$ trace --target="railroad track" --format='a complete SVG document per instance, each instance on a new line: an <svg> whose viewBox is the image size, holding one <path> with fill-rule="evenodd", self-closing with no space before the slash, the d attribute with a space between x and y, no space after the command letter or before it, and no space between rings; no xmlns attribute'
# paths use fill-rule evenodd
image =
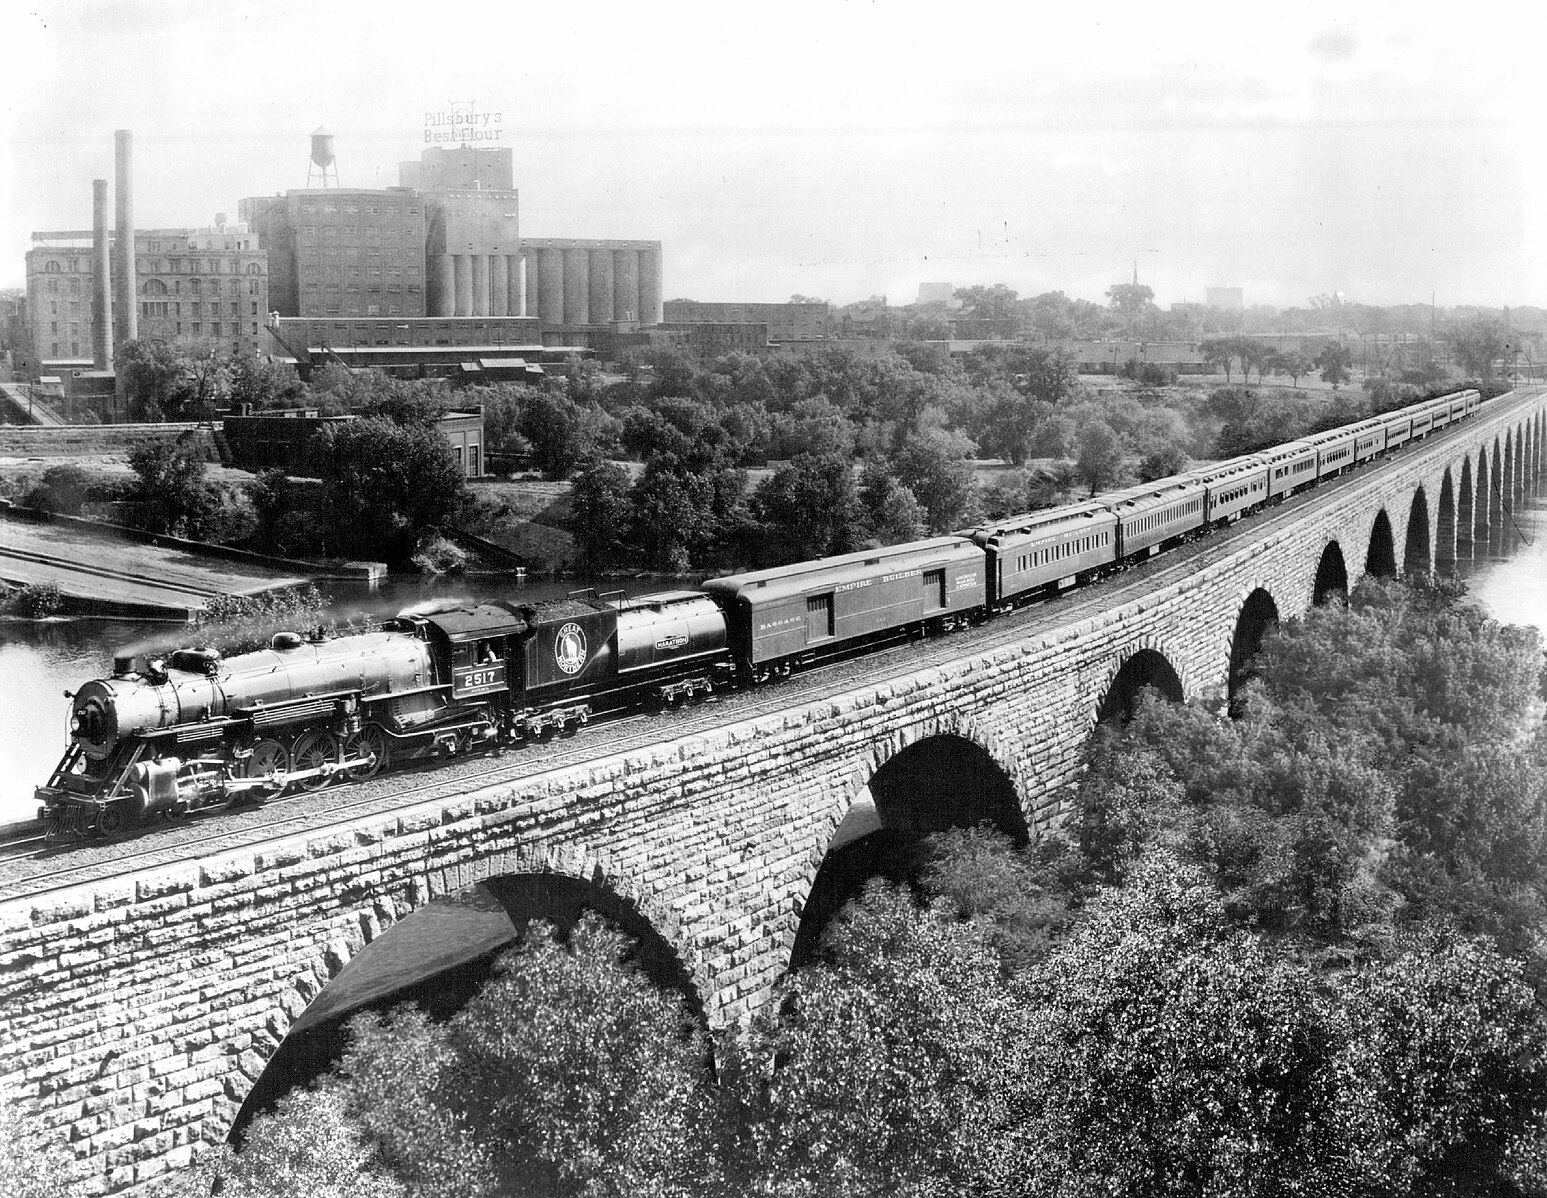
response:
<svg viewBox="0 0 1547 1198"><path fill-rule="evenodd" d="M1137 599L1239 551L1248 541L1265 538L1298 518L1303 510L1369 480L1372 471L1363 467L1242 520L1223 533L1203 537L1084 587L1062 593L971 630L833 659L770 686L704 700L701 704L656 715L634 713L596 721L577 739L536 746L538 755L520 749L478 759L477 766L449 773L444 760L398 771L386 778L282 796L255 808L218 808L180 822L105 841L38 847L39 839L0 845L0 900L58 892L107 872L121 874L239 849L250 850L365 815L380 814L489 786L538 778L583 763L757 718L835 694L830 682L835 670L862 670L844 690L876 685L946 663L1013 645ZM1426 447L1467 427L1445 429L1420 443ZM1411 451L1404 445L1382 464L1400 463ZM619 733L634 724L649 725L639 731ZM204 834L203 823L218 825ZM415 777L434 775L414 785Z"/></svg>

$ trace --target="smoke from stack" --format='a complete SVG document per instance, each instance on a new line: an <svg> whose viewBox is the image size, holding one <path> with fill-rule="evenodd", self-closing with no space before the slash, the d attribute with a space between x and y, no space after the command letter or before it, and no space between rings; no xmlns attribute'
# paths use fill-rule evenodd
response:
<svg viewBox="0 0 1547 1198"><path fill-rule="evenodd" d="M138 317L132 186L132 130L116 130L115 135L116 159L116 271L117 344L138 338Z"/></svg>
<svg viewBox="0 0 1547 1198"><path fill-rule="evenodd" d="M113 349L111 283L108 213L108 180L96 178L93 182L93 256L92 305L93 332L92 351L94 368L98 370L111 369Z"/></svg>

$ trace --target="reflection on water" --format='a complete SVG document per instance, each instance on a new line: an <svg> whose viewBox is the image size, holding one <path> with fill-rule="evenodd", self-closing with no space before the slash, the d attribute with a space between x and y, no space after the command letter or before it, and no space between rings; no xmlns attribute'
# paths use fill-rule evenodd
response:
<svg viewBox="0 0 1547 1198"><path fill-rule="evenodd" d="M0 622L0 824L33 815L32 786L43 783L64 749L70 707L62 692L109 671L113 649L149 637L179 639L174 625L89 620L40 624ZM1500 621L1534 625L1547 637L1547 489L1515 505L1513 520L1489 544L1474 544L1471 559L1458 563L1475 600ZM532 582L518 587L505 578L430 581L391 579L378 594L334 583L335 610L341 619L359 611L382 617L421 603L502 598L533 602L562 596L584 584L573 582ZM641 582L627 588L637 595L683 584Z"/></svg>
<svg viewBox="0 0 1547 1198"><path fill-rule="evenodd" d="M1460 572L1467 580L1472 598L1500 622L1535 626L1547 640L1547 490L1516 503L1500 534L1493 537L1489 544L1475 544L1472 562L1462 562Z"/></svg>

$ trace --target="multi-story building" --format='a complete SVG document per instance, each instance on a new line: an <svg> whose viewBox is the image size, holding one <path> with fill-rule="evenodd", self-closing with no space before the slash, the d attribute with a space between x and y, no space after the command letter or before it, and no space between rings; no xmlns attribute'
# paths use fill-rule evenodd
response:
<svg viewBox="0 0 1547 1198"><path fill-rule="evenodd" d="M141 229L134 234L139 339L208 340L234 352L255 352L264 347L264 328L270 303L268 259L259 237L244 225L228 225L220 213L212 226L201 228ZM27 308L32 341L44 373L91 366L94 325L92 307L95 272L91 231L33 233L34 247L26 254Z"/></svg>
<svg viewBox="0 0 1547 1198"><path fill-rule="evenodd" d="M271 278L269 293L274 309L287 316L326 317L422 316L426 314L425 245L425 204L419 193L407 188L368 189L314 188L240 200L239 214L262 238L269 254Z"/></svg>

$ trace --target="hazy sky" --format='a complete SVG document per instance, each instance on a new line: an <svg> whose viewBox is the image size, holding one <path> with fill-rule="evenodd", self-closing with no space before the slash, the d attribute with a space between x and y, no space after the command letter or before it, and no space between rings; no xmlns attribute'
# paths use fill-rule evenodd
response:
<svg viewBox="0 0 1547 1198"><path fill-rule="evenodd" d="M911 303L920 282L1005 283L1026 295L1056 288L1093 301L1136 269L1162 303L1201 298L1207 285L1244 286L1248 303L1298 304L1329 291L1368 303L1547 304L1547 159L1543 146L1542 19L1528 3L1078 3L812 3L361 3L324 0L5 0L0 39L6 49L5 172L0 178L0 285L20 285L32 230L90 227L91 178L112 176L114 128L132 128L136 141L135 216L140 227L207 224L218 210L235 219L238 198L306 185L308 135L321 124L334 132L342 184L385 187L423 146L424 113L464 101L503 115L504 143L514 149L522 233L535 237L648 238L664 242L666 297L779 301L796 291L845 302L877 293Z"/></svg>

